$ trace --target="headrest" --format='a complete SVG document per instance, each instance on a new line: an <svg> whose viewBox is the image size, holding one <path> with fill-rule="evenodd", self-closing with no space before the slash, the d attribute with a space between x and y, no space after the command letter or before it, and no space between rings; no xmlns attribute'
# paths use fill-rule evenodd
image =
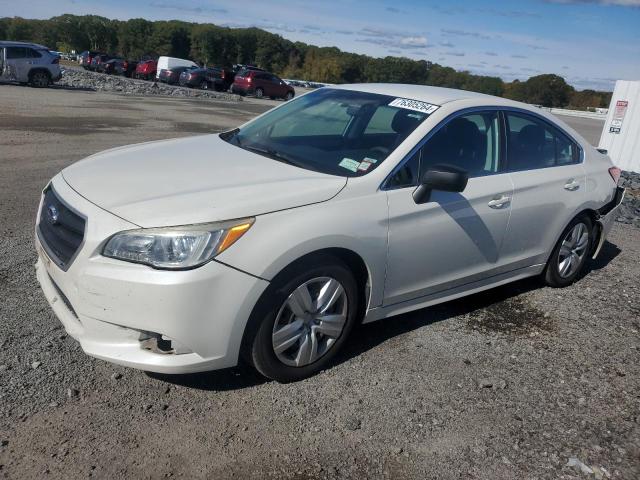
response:
<svg viewBox="0 0 640 480"><path fill-rule="evenodd" d="M394 116L392 122L391 127L396 133L403 134L407 133L411 131L417 127L421 120L420 114L405 110L398 110Z"/></svg>
<svg viewBox="0 0 640 480"><path fill-rule="evenodd" d="M527 125L522 128L518 135L518 140L521 145L543 145L545 138L545 134L544 130L541 126L537 125Z"/></svg>

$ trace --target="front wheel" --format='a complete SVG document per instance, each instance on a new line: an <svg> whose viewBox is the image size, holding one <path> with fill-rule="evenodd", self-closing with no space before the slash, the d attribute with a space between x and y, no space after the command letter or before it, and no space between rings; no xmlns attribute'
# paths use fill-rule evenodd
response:
<svg viewBox="0 0 640 480"><path fill-rule="evenodd" d="M554 249L545 269L544 276L545 281L549 286L558 288L565 287L573 283L584 267L593 242L593 225L591 219L587 216L581 216L574 219L563 232L559 240Z"/></svg>
<svg viewBox="0 0 640 480"><path fill-rule="evenodd" d="M267 377L280 382L289 382L303 379L313 375L325 368L343 345L356 320L358 313L358 291L355 279L349 268L337 258L323 256L312 261L302 262L277 277L259 302L249 327L253 329L249 334L248 350L245 355L260 373Z"/></svg>
<svg viewBox="0 0 640 480"><path fill-rule="evenodd" d="M285 95L285 100L288 101L294 98L294 93L292 92L287 92L286 97Z"/></svg>

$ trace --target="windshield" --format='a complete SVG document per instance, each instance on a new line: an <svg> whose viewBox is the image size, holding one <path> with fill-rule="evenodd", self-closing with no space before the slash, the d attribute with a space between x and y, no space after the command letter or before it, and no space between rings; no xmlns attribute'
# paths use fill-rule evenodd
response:
<svg viewBox="0 0 640 480"><path fill-rule="evenodd" d="M323 88L294 100L239 129L220 135L223 139L239 147L268 157L304 168L329 174L350 177L363 176L378 167L437 107L426 103L383 95L347 90Z"/></svg>

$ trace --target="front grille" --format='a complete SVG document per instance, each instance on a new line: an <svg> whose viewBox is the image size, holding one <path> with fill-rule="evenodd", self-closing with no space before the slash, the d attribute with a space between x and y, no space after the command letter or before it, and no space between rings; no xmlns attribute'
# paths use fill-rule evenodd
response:
<svg viewBox="0 0 640 480"><path fill-rule="evenodd" d="M57 196L52 187L48 187L45 191L40 214L40 219L37 231L40 242L53 261L64 271L68 269L82 243L85 229L85 219L66 206Z"/></svg>

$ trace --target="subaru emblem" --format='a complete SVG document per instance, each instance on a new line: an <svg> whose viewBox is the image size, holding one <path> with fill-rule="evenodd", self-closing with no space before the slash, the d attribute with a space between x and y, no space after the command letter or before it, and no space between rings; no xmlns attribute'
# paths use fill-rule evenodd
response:
<svg viewBox="0 0 640 480"><path fill-rule="evenodd" d="M59 213L57 209L54 205L49 205L47 209L48 213L48 219L50 223L55 225L58 221L59 217Z"/></svg>

